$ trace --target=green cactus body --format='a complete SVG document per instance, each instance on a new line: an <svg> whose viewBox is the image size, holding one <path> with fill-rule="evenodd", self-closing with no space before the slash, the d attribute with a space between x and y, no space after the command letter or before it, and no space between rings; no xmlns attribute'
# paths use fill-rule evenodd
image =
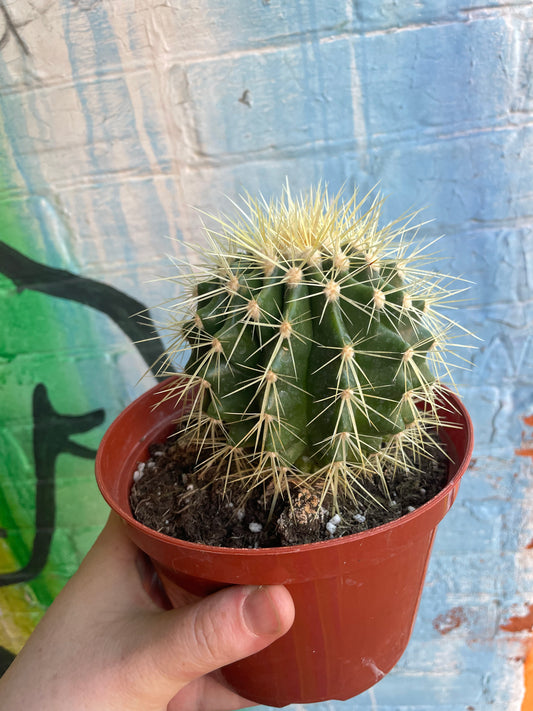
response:
<svg viewBox="0 0 533 711"><path fill-rule="evenodd" d="M361 216L355 197L346 205L329 201L325 192L318 190L295 202L287 192L279 203L268 205L249 201L250 218L242 223L232 223L214 242L212 261L203 268L208 278L200 279L194 296L195 312L181 324L182 338L191 351L185 371L189 379L187 388L201 388L188 422L198 447L206 441L205 429L216 433L215 442L225 456L229 450L245 460L250 486L273 480L276 490L287 489L288 481L311 482L336 494L340 488L351 490L350 482L381 472L383 463L397 458L402 445L422 448L421 423L437 424L434 394L437 384L432 363L439 363L445 332L432 303L431 317L426 316L432 295L432 275L410 267L406 252L408 228L377 227L380 205L377 201ZM420 399L427 405L422 415L415 405Z"/></svg>

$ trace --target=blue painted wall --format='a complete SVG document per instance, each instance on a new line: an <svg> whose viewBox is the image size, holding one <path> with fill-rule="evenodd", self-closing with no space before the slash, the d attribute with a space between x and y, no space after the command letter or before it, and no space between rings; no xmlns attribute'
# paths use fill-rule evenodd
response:
<svg viewBox="0 0 533 711"><path fill-rule="evenodd" d="M169 3L52 0L41 4L13 3L6 6L12 25L3 24L0 57L0 241L35 261L105 284L150 306L172 295L169 284L151 279L173 273L168 256L187 256L184 242L202 239L197 209L216 212L244 190L277 196L287 176L295 191L323 180L331 189L378 186L387 197L385 219L422 207L429 222L422 231L429 239L441 235L439 269L473 280L468 299L451 315L482 338L477 350L469 353L457 380L476 427L476 462L464 480L459 500L439 531L413 641L397 669L370 692L341 706L354 711L489 711L519 711L525 694L523 663L531 643L528 625L508 622L525 616L533 599L533 524L529 458L513 456L530 435L521 417L533 414L532 231L533 138L530 40L533 16L531 2L428 0L416 3L360 1L202 0ZM80 438L91 449L120 408L151 382L137 383L147 363L115 320L93 308L17 289L0 261L0 461L0 525L7 532L0 542L0 575L24 564L34 534L34 473L31 402L36 386L43 382L57 411L74 415L104 409L104 419ZM0 645L14 654L48 603L77 565L106 516L92 481L92 461L62 459L58 469L57 526L47 565L31 582L1 588ZM72 507L77 497L83 501L81 513Z"/></svg>

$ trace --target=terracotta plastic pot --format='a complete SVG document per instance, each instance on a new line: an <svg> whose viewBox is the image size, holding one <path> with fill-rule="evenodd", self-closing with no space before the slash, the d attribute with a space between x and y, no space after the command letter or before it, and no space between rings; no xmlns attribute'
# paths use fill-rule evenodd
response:
<svg viewBox="0 0 533 711"><path fill-rule="evenodd" d="M295 624L286 635L259 653L222 669L227 684L241 695L262 704L278 706L335 699L346 700L368 689L392 669L406 648L414 623L436 528L453 503L462 477L470 460L473 444L472 424L465 408L453 393L446 392L446 419L451 425L441 432L453 460L449 466L449 483L436 497L415 511L397 520L362 533L328 541L284 548L256 549L235 549L214 547L177 540L151 530L133 519L128 501L132 478L138 462L148 459L148 444L164 440L173 430L173 423L179 412L171 400L161 403L160 389L168 387L167 383L152 388L126 408L111 425L101 442L96 461L97 481L104 498L128 525L129 534L135 543L150 556L171 600L176 598L176 585L201 597L231 584L284 584L291 592L296 608Z"/></svg>

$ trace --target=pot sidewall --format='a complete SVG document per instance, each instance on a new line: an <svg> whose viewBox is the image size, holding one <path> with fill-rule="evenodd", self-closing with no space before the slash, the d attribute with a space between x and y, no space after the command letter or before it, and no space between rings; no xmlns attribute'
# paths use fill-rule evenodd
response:
<svg viewBox="0 0 533 711"><path fill-rule="evenodd" d="M452 424L447 433L454 458L449 483L436 497L412 513L393 522L362 533L319 543L272 549L241 549L219 548L177 540L151 530L134 520L129 505L129 491L137 464L147 458L149 443L163 440L173 431L173 424L183 408L175 408L175 397L161 403L161 392L181 383L178 375L149 390L123 411L106 432L97 454L96 469L98 484L106 501L125 520L131 539L151 557L171 600L180 598L177 589L182 588L201 597L228 585L285 584L292 594L296 609L295 623L287 634L268 648L223 670L228 684L241 695L257 702L274 706L354 697L380 680L396 663L407 645L414 623L436 528L456 497L461 478L468 465L473 447L472 426L468 414L456 396L445 390L443 405Z"/></svg>

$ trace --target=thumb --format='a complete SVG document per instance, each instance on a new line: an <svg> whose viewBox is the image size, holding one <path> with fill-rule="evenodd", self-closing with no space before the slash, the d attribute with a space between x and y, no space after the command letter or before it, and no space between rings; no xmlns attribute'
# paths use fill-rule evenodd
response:
<svg viewBox="0 0 533 711"><path fill-rule="evenodd" d="M253 587L236 586L227 588L204 599L182 608L161 613L151 619L147 633L150 638L142 643L147 655L142 663L148 663L158 682L149 674L151 690L157 689L161 694L161 702L168 701L188 683L226 665L260 651L288 631L294 619L294 605L289 592L283 586Z"/></svg>

